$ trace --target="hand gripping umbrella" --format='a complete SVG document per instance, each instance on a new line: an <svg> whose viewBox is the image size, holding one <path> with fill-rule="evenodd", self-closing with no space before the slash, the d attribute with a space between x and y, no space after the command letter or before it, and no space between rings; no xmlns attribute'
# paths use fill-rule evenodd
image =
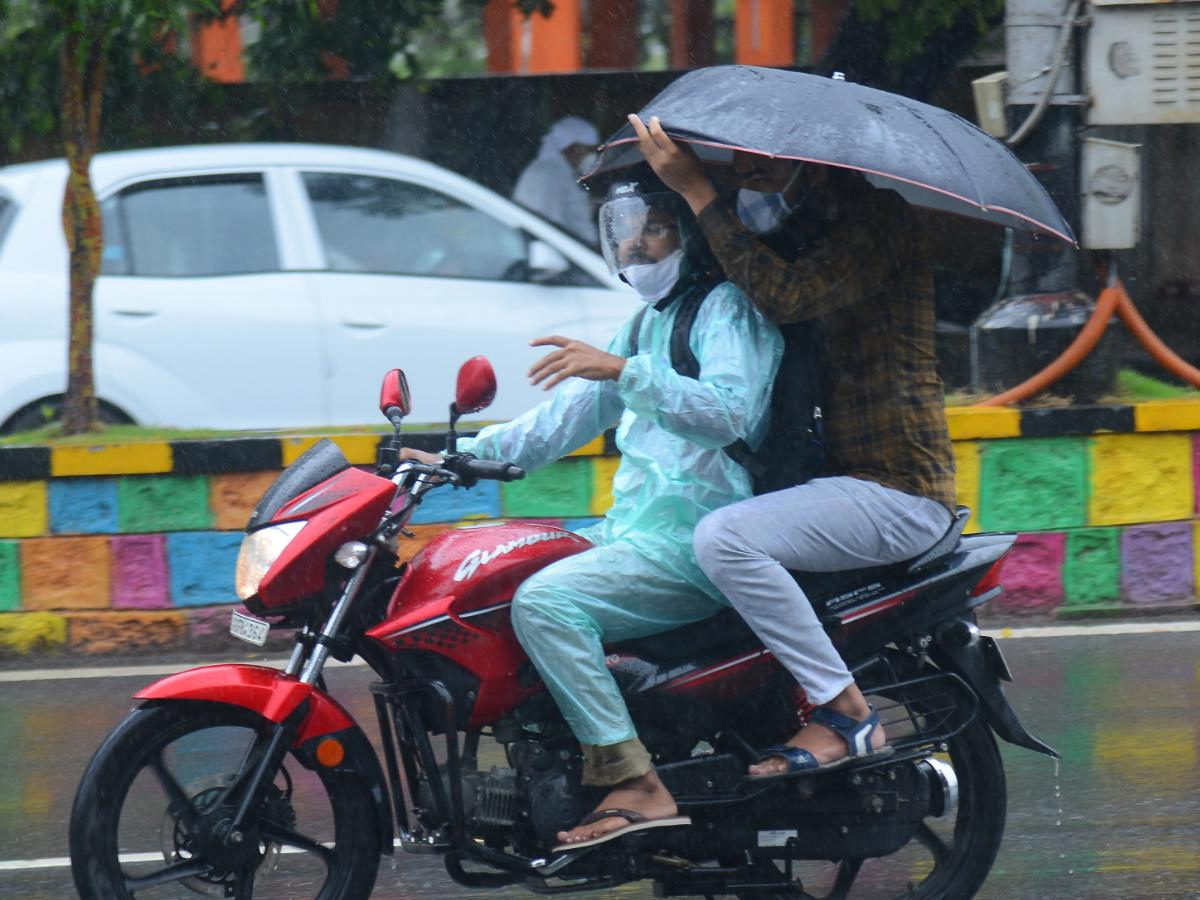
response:
<svg viewBox="0 0 1200 900"><path fill-rule="evenodd" d="M911 204L955 213L1015 229L1050 235L1074 245L1073 231L1039 182L1005 146L954 113L887 92L848 82L779 69L732 65L698 69L679 78L652 99L640 113L643 122L656 115L669 136L692 145L702 159L717 160L735 150L859 170L877 187L892 188ZM643 161L632 126L626 124L601 147L599 161L587 178Z"/></svg>

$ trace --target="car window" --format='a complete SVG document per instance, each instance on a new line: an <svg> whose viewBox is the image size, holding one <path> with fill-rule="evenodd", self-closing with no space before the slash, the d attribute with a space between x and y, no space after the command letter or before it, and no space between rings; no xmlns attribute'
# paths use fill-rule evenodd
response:
<svg viewBox="0 0 1200 900"><path fill-rule="evenodd" d="M16 204L12 201L0 194L0 247L2 247L7 233L16 213Z"/></svg>
<svg viewBox="0 0 1200 900"><path fill-rule="evenodd" d="M165 277L199 277L278 271L279 263L271 215L262 178L258 174L157 180L128 188L101 204L105 240L102 274Z"/></svg>
<svg viewBox="0 0 1200 900"><path fill-rule="evenodd" d="M328 269L339 272L363 272L506 280L527 280L527 242L523 233L441 192L400 180L350 174L304 173L304 180L326 255Z"/></svg>

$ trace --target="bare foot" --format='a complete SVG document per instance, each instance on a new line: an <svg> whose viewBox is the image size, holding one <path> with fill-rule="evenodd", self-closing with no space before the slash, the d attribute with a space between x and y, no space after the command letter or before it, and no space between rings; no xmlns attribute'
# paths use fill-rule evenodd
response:
<svg viewBox="0 0 1200 900"><path fill-rule="evenodd" d="M678 812L675 800L652 769L648 774L616 784L596 809L620 808L637 812L652 819L674 816ZM627 819L620 817L606 817L588 825L581 825L568 831L559 832L556 839L561 843L574 843L600 837L631 824Z"/></svg>

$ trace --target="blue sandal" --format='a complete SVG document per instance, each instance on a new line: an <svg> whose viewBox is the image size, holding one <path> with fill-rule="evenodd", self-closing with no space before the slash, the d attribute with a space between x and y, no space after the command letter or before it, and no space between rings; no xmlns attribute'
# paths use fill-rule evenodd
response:
<svg viewBox="0 0 1200 900"><path fill-rule="evenodd" d="M785 771L767 775L749 776L753 779L766 779L803 772L827 771L840 768L850 763L871 758L890 756L893 751L888 744L876 749L870 746L870 735L880 723L878 714L872 706L870 715L862 720L855 720L825 706L818 706L813 711L808 722L824 726L842 738L852 752L848 755L826 763L819 763L811 752L802 748L780 745L765 748L759 755L757 763L775 757L783 758L789 766Z"/></svg>

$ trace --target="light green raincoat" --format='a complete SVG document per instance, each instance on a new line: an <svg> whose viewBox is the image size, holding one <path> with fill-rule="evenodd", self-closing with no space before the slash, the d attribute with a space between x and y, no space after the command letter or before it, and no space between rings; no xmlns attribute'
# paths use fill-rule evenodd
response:
<svg viewBox="0 0 1200 900"><path fill-rule="evenodd" d="M648 635L711 616L724 602L697 564L692 547L693 529L708 512L752 496L750 475L722 449L741 438L756 447L768 426L769 399L783 349L782 335L733 284L717 285L701 305L691 331L691 347L702 369L698 380L679 375L671 365L669 347L677 302L643 316L636 355L628 358L619 381L567 380L551 399L510 422L485 428L474 438L460 439L459 448L486 459L507 460L529 470L549 464L615 426L621 460L613 481L613 505L601 523L581 532L598 546L546 567L519 587L512 612L517 635L549 687L577 738L585 744L608 745L636 736L618 688L604 666L603 643ZM608 352L626 356L632 319L611 342Z"/></svg>

